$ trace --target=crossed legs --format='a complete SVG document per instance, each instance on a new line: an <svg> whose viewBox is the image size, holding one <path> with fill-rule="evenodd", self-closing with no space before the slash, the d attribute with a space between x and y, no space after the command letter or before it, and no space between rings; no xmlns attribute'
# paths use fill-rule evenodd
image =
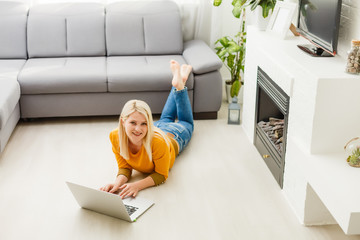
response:
<svg viewBox="0 0 360 240"><path fill-rule="evenodd" d="M184 149L189 142L191 138L194 127L193 119L192 110L186 86L185 85L192 68L190 65L185 65L185 64L180 67L179 63L171 59L170 63L170 67L173 74L172 84L173 86L168 97L160 118L160 120L154 123L156 127L158 127L162 130L169 136L173 138L177 141L179 148L179 154ZM176 123L175 121L177 117L178 121Z"/></svg>
<svg viewBox="0 0 360 240"><path fill-rule="evenodd" d="M187 80L193 68L189 65L184 64L180 66L180 64L174 60L170 60L170 66L173 76L172 83L173 87L171 90L161 115L160 121L175 122L176 117L180 121L184 121L193 124L193 119L191 105L189 99L187 95L187 90L185 86ZM187 96L181 96L186 95Z"/></svg>

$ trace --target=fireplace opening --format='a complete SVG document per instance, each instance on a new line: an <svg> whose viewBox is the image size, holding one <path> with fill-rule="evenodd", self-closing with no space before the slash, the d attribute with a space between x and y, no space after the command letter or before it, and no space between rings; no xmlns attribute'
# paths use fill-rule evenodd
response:
<svg viewBox="0 0 360 240"><path fill-rule="evenodd" d="M258 66L257 79L256 108L254 141L255 145L272 174L282 189L285 162L286 138L289 104L289 96Z"/></svg>
<svg viewBox="0 0 360 240"><path fill-rule="evenodd" d="M267 136L270 140L280 155L282 154L283 150L283 140L284 122L284 118L279 119L273 117L269 117L268 121L261 121L257 123L258 125Z"/></svg>

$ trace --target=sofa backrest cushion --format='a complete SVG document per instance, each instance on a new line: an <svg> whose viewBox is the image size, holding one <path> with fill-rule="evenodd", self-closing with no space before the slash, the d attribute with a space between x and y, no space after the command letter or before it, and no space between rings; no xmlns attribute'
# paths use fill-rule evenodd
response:
<svg viewBox="0 0 360 240"><path fill-rule="evenodd" d="M156 1L144 2L134 1L132 2L123 1L111 4L106 6L106 36L107 56L132 55L182 54L183 49L183 42L180 13L176 3L171 1Z"/></svg>
<svg viewBox="0 0 360 240"><path fill-rule="evenodd" d="M26 42L26 26L28 10L28 6L22 3L16 2L4 1L0 1L0 59L27 59Z"/></svg>
<svg viewBox="0 0 360 240"><path fill-rule="evenodd" d="M29 10L28 25L28 53L30 58L39 57L55 57L78 56L105 56L105 8L103 4L95 3L51 3L35 5Z"/></svg>

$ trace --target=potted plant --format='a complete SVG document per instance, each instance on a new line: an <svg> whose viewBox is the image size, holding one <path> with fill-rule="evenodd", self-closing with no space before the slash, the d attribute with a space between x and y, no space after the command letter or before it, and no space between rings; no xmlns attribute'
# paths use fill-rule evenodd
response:
<svg viewBox="0 0 360 240"><path fill-rule="evenodd" d="M276 0L250 0L249 3L250 7L251 5L251 10L253 11L259 6L263 7L262 8L262 14L263 18L267 18L270 12L270 10L273 11L276 3Z"/></svg>
<svg viewBox="0 0 360 240"><path fill-rule="evenodd" d="M241 87L243 83L240 73L244 72L245 54L246 37L245 26L245 10L244 5L247 0L233 0L232 4L234 7L232 13L237 18L241 18L241 23L240 30L233 38L228 36L222 37L215 42L215 47L216 53L221 60L229 71L231 78L225 83L231 86L230 91L230 96L232 97L227 101L231 102L231 98L232 98L238 96ZM214 0L214 6L219 6L222 1L220 0Z"/></svg>
<svg viewBox="0 0 360 240"><path fill-rule="evenodd" d="M255 19L259 30L264 30L266 29L269 22L269 18L268 17L273 11L277 0L249 0L248 2L252 11L255 11L255 15L256 17ZM261 10L260 8L261 6Z"/></svg>

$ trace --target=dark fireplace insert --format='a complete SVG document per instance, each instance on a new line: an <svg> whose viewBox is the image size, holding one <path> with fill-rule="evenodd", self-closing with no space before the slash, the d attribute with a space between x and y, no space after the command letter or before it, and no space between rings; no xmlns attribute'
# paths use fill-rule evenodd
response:
<svg viewBox="0 0 360 240"><path fill-rule="evenodd" d="M289 96L258 66L257 77L256 106L255 117L255 128L254 141L255 145L269 169L281 188L283 187L283 179L285 162L286 140L289 106Z"/></svg>

